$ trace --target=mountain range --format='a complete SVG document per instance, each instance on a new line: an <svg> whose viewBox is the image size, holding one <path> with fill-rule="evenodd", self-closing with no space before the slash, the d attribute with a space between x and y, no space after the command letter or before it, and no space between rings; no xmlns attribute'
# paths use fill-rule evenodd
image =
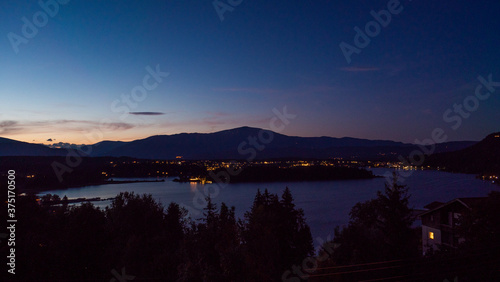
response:
<svg viewBox="0 0 500 282"><path fill-rule="evenodd" d="M0 156L65 156L67 153L67 151L63 149L50 148L44 145L39 144L35 144L19 141L14 140L0 137Z"/></svg>
<svg viewBox="0 0 500 282"><path fill-rule="evenodd" d="M143 159L174 159L179 156L189 160L218 160L227 159L244 160L282 158L316 158L320 159L335 158L340 158L366 160L397 160L398 155L407 156L413 150L418 148L413 144L384 140L373 140L345 137L341 138L327 137L305 137L289 136L263 129L248 127L241 127L212 133L185 133L169 135L159 135L128 142L116 141L103 141L90 146L88 157L100 157L104 156L119 157L124 156ZM63 156L68 153L67 149L60 149L50 148L44 145L22 142L4 138L0 138L0 156ZM436 147L436 153L456 151L467 148L477 143L473 141L439 143Z"/></svg>
<svg viewBox="0 0 500 282"><path fill-rule="evenodd" d="M426 165L434 167L439 167L448 171L466 173L500 173L500 131L489 135L481 141L469 147L457 151L449 152L444 152L432 155L426 159Z"/></svg>

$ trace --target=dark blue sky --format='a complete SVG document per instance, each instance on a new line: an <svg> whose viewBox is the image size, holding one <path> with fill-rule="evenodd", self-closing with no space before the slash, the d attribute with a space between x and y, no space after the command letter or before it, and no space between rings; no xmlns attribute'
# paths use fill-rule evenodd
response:
<svg viewBox="0 0 500 282"><path fill-rule="evenodd" d="M222 22L212 1L70 1L66 4L48 5L47 12L35 1L2 1L0 33L4 35L0 45L0 136L24 141L44 143L50 138L56 142L93 143L102 140L131 140L158 134L171 134L183 132L210 132L247 125L268 128L275 108L281 111L286 106L289 113L298 115L280 132L288 135L313 136L353 137L411 142L429 138L434 128L442 128L450 140L479 140L489 133L500 130L500 87L486 99L473 98L481 76L500 82L500 16L500 4L495 1L401 1L398 6L396 1L302 1L221 0L219 6L242 3L224 12ZM371 11L387 10L389 5L400 10L384 28L347 61L339 45L343 42L354 47L355 27L365 30L366 24L374 20ZM460 106L466 100L471 111L455 112L454 105ZM149 73L158 68L161 74L156 81ZM45 3L58 3L53 0L41 0ZM33 24L36 32L25 26ZM148 88L143 92L145 78Z"/></svg>

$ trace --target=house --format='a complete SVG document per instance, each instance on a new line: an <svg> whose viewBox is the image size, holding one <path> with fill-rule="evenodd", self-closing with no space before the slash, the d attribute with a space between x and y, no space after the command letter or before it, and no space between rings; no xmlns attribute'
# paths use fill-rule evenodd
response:
<svg viewBox="0 0 500 282"><path fill-rule="evenodd" d="M457 233L457 225L460 215L474 206L488 198L484 197L477 197L473 198L457 198L447 203L435 202L431 203L424 207L428 210L420 214L422 222L422 248L424 256L431 249L437 250L439 246L455 248L464 240Z"/></svg>

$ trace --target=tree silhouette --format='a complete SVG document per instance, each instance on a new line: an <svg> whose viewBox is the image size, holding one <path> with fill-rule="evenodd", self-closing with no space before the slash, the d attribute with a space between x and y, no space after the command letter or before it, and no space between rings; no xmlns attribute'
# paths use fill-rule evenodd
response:
<svg viewBox="0 0 500 282"><path fill-rule="evenodd" d="M206 198L207 205L204 209L204 216L198 224L193 224L188 233L189 246L187 246L188 258L186 262L182 265L182 274L181 281L234 281L240 278L242 270L241 260L240 233L235 216L235 207L228 208L226 204L222 202L220 212L212 201L210 197Z"/></svg>
<svg viewBox="0 0 500 282"><path fill-rule="evenodd" d="M412 216L412 210L409 206L409 202L408 187L404 185L399 185L397 180L398 176L395 172L390 185L386 183L384 192L378 191L377 198L362 203L358 203L351 209L349 224L343 228L337 227L335 230L335 236L332 243L337 247L326 264L334 265L357 264L371 262L417 257L418 255L418 234L411 227L414 220Z"/></svg>
<svg viewBox="0 0 500 282"><path fill-rule="evenodd" d="M301 261L313 253L312 239L309 227L305 222L303 210L295 208L290 190L286 188L282 196L280 201L278 196L270 193L266 189L262 195L260 191L257 192L251 211L245 214L245 220L243 232L243 236L247 267L255 271L249 274L249 279L253 279L263 281L268 281L279 280L283 272L294 264L300 264Z"/></svg>
<svg viewBox="0 0 500 282"><path fill-rule="evenodd" d="M62 199L62 205L50 205L54 195L44 195L45 205L39 205L35 196L19 197L19 226L17 251L20 257L19 268L23 270L18 278L28 280L67 281L76 280L109 281L109 270L126 268L128 274L149 281L239 281L243 280L266 281L279 280L283 272L294 264L298 264L313 251L311 235L302 210L295 207L291 192L287 187L281 198L268 192L257 192L252 208L245 216L244 220L236 220L235 209L221 202L220 209L208 197L203 218L194 223L187 216L187 211L175 203L170 203L166 210L149 195L137 195L133 193L121 193L114 198L109 206L102 210L87 202L77 206L67 207L67 196Z"/></svg>
<svg viewBox="0 0 500 282"><path fill-rule="evenodd" d="M105 210L109 237L111 238L107 256L114 264L111 268L119 268L126 264L128 272L138 276L155 278L161 276L162 272L156 266L158 259L162 253L162 249L157 246L163 246L164 236L164 219L163 206L155 201L151 195L143 195L142 197L133 193L124 192L119 194Z"/></svg>

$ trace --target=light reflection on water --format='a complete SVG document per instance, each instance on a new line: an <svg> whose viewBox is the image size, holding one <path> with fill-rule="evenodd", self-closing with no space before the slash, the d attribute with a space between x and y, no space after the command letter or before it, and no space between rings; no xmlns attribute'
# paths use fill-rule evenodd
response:
<svg viewBox="0 0 500 282"><path fill-rule="evenodd" d="M289 187L295 200L296 205L304 210L314 238L319 237L326 239L328 235L333 235L334 226L348 223L350 210L357 202L369 200L376 197L376 191L384 189L385 179L381 178L366 180L354 180L303 182L244 183L230 184L220 190L219 195L213 199L217 203L225 202L228 206L236 206L236 215L241 218L250 209L257 189L267 189L272 193L281 194L285 187ZM500 186L476 179L474 175L455 174L438 171L423 170L414 170L411 176L405 179L405 183L409 186L411 195L410 204L415 208L423 208L426 204L436 201L446 202L458 197L471 197L486 196L490 190L500 191ZM98 197L102 199L111 198L122 192L128 191L140 194L150 194L165 206L173 201L189 209L193 218L202 212L193 205L193 199L196 193L203 193L205 185L198 183L184 183L172 182L173 178L167 178L165 182L132 183L126 184L110 184L60 190L47 191L41 194L58 194L61 198L65 195L69 198L89 198ZM390 169L374 168L373 172L377 175L383 175ZM99 207L109 205L111 201L92 202ZM126 180L116 178L114 180Z"/></svg>

